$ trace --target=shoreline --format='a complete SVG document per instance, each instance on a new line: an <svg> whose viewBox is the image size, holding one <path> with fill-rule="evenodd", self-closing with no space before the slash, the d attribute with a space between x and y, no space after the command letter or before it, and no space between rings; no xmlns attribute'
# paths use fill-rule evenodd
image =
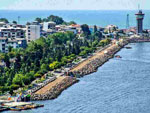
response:
<svg viewBox="0 0 150 113"><path fill-rule="evenodd" d="M49 100L57 98L62 92L63 91L68 88L72 85L78 82L79 80L74 77L66 76L62 76L60 77L59 77L54 81L51 82L42 88L31 95L31 99L32 101L43 100Z"/></svg>
<svg viewBox="0 0 150 113"><path fill-rule="evenodd" d="M108 45L97 52L92 56L88 58L81 62L71 69L68 75L72 75L70 76L62 76L58 77L53 81L47 84L35 92L31 94L31 100L35 101L40 100L48 100L57 98L62 92L64 90L71 86L79 81L77 78L82 77L89 74L97 71L98 67L102 66L102 65L110 59L113 58L115 53L117 52L127 44L128 44L128 41L124 40L126 41L119 41L119 42L117 45L116 42L110 45ZM86 66L87 67L86 70L90 70L85 73L84 72L80 74L80 75L73 71L74 70L76 70L76 68L80 68L79 72L83 72L81 70L85 67L83 64L87 65ZM95 64L97 61L101 61L98 63L99 64L95 66ZM63 77L65 78L59 81L57 80L61 78L61 77ZM88 69L88 68L90 64L91 69ZM79 66L82 65L83 65L83 67L81 67ZM107 49L107 51L109 52L105 53ZM72 76L73 73L73 78Z"/></svg>
<svg viewBox="0 0 150 113"><path fill-rule="evenodd" d="M110 59L113 58L116 53L126 45L128 44L128 40L121 41L121 39L118 44L115 43L101 51L98 52L93 56L87 59L76 66L72 69L71 68L70 75L72 75L78 77L82 77L86 75L90 74L97 71L97 69Z"/></svg>
<svg viewBox="0 0 150 113"><path fill-rule="evenodd" d="M138 43L139 41L142 42L150 42L150 40L144 40L138 39L140 40L134 39L125 39L123 40L119 40L117 44L116 42L107 47L107 46L105 47L101 50L97 52L92 56L88 58L81 62L71 69L70 70L68 74L69 76L61 76L66 78L57 83L51 88L47 89L48 93L43 94L41 93L37 94L35 93L31 95L31 100L37 101L38 100L49 100L57 98L62 92L63 91L79 81L77 78L84 77L82 76L88 75L97 71L98 68L108 61L109 61L109 59L113 58L115 54L123 48L130 43ZM46 86L52 83L51 81L50 83L43 87L44 88L46 89ZM59 76L57 79L52 82L54 82L59 78ZM42 89L41 87L40 91Z"/></svg>

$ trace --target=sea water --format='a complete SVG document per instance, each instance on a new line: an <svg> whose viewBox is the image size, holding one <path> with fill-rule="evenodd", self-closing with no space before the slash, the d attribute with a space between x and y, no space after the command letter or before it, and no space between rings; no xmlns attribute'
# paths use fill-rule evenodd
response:
<svg viewBox="0 0 150 113"><path fill-rule="evenodd" d="M121 59L115 58L111 59L98 69L98 71L92 74L85 76L77 83L67 89L63 91L59 97L53 100L40 101L36 101L35 103L44 104L44 108L40 108L26 111L20 111L23 113L149 113L150 109L150 54L150 43L137 43L127 45L133 48L131 49L126 49L124 48L116 54L121 56ZM4 113L20 113L20 112L14 112L10 111Z"/></svg>
<svg viewBox="0 0 150 113"><path fill-rule="evenodd" d="M123 10L125 11L119 10L82 10L70 10L72 11L64 10L53 10L47 11L49 10L44 11L38 10L40 11L26 11L4 10L0 10L0 18L7 18L11 23L13 20L18 21L18 17L20 17L19 22L19 24L25 24L28 22L34 21L36 17L45 18L49 16L50 15L56 15L61 17L66 21L74 21L80 24L97 25L103 27L104 27L111 24L117 25L120 28L126 28L127 14L129 14L129 21L130 27L132 27L136 26L136 20L135 13L139 12L136 10ZM144 10L143 13L145 13L144 26L145 29L150 29L150 10Z"/></svg>

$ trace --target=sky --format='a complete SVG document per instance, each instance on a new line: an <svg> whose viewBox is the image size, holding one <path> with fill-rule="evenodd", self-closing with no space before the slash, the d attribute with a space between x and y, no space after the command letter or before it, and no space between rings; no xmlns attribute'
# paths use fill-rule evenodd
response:
<svg viewBox="0 0 150 113"><path fill-rule="evenodd" d="M150 6L150 0L0 0L0 9L9 10L134 10L138 9L138 4L140 4L140 8L143 9L149 10L150 9L149 4Z"/></svg>

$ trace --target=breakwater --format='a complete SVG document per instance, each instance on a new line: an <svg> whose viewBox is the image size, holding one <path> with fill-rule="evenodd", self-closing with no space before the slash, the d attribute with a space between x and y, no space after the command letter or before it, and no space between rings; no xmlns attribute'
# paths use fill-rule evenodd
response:
<svg viewBox="0 0 150 113"><path fill-rule="evenodd" d="M97 68L104 64L106 62L110 59L113 58L115 53L117 52L126 45L128 44L129 40L121 40L123 41L119 41L117 44L113 45L110 46L109 49L105 49L105 50L104 52L93 59L88 61L88 63L83 66L82 65L80 69L79 67L78 70L76 70L70 71L70 72L69 74L74 76L77 77L81 77L83 76L97 71ZM80 67L80 65L81 64L77 65Z"/></svg>
<svg viewBox="0 0 150 113"><path fill-rule="evenodd" d="M31 100L35 100L33 101L40 100L47 100L57 98L57 96L61 94L61 92L70 86L79 81L74 77L66 76L65 77L65 78L58 83L57 83L53 86L51 87L53 88L48 89L47 88L45 93L40 93L42 94L38 93L38 95L36 92L31 95Z"/></svg>
<svg viewBox="0 0 150 113"><path fill-rule="evenodd" d="M54 81L55 79L56 81L56 76L55 76L53 77L52 77L48 79L44 82L43 81L43 85L42 83L41 85L34 88L28 91L29 95L30 94L34 93L42 88L48 84Z"/></svg>
<svg viewBox="0 0 150 113"><path fill-rule="evenodd" d="M46 92L41 93L37 93L40 89L46 87L47 84L43 85L32 92L31 99L32 100L36 101L37 100L47 100L56 98L62 91L75 83L79 81L75 78L82 77L89 74L97 71L98 67L99 67L109 60L109 59L113 58L115 53L117 52L126 45L128 44L129 40L127 39L124 40L119 40L118 43L112 44L106 47L100 51L90 58L86 59L88 60L88 63L86 62L86 65L82 67L77 67L81 65L82 65L83 62L87 61L86 60L84 61L79 64L72 69L77 68L79 70L73 70L75 71L70 70L69 75L71 76L65 76L65 78L64 79L53 86L52 87L52 88L47 89ZM54 78L49 84L54 81L54 82L58 79ZM69 77L72 76L74 77Z"/></svg>
<svg viewBox="0 0 150 113"><path fill-rule="evenodd" d="M75 84L68 89L63 92L59 97L53 100L39 101L35 102L39 104L44 104L44 108L24 111L20 112L23 113L30 113L28 112L37 113L45 113L49 112L54 113L106 113L149 113L150 110L149 105L150 95L149 97L150 91L149 89L150 85L150 78L149 74L150 72L149 68L150 64L150 43L145 42L147 43L136 43L127 45L127 47L131 47L133 49L127 49L125 48L116 53L121 56L123 58L119 59L114 58L110 60L102 66L95 72L89 75L82 78L81 78L79 83ZM10 111L6 112L3 113L13 113Z"/></svg>
<svg viewBox="0 0 150 113"><path fill-rule="evenodd" d="M134 37L130 39L129 42L132 43L145 42L150 42L150 37Z"/></svg>

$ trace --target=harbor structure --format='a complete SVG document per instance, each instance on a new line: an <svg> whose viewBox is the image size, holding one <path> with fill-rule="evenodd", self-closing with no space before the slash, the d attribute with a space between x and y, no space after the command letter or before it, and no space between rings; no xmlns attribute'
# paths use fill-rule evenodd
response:
<svg viewBox="0 0 150 113"><path fill-rule="evenodd" d="M139 12L134 15L136 15L137 25L137 34L139 34L143 33L143 22L144 16L145 14L141 11L143 10L139 10Z"/></svg>

